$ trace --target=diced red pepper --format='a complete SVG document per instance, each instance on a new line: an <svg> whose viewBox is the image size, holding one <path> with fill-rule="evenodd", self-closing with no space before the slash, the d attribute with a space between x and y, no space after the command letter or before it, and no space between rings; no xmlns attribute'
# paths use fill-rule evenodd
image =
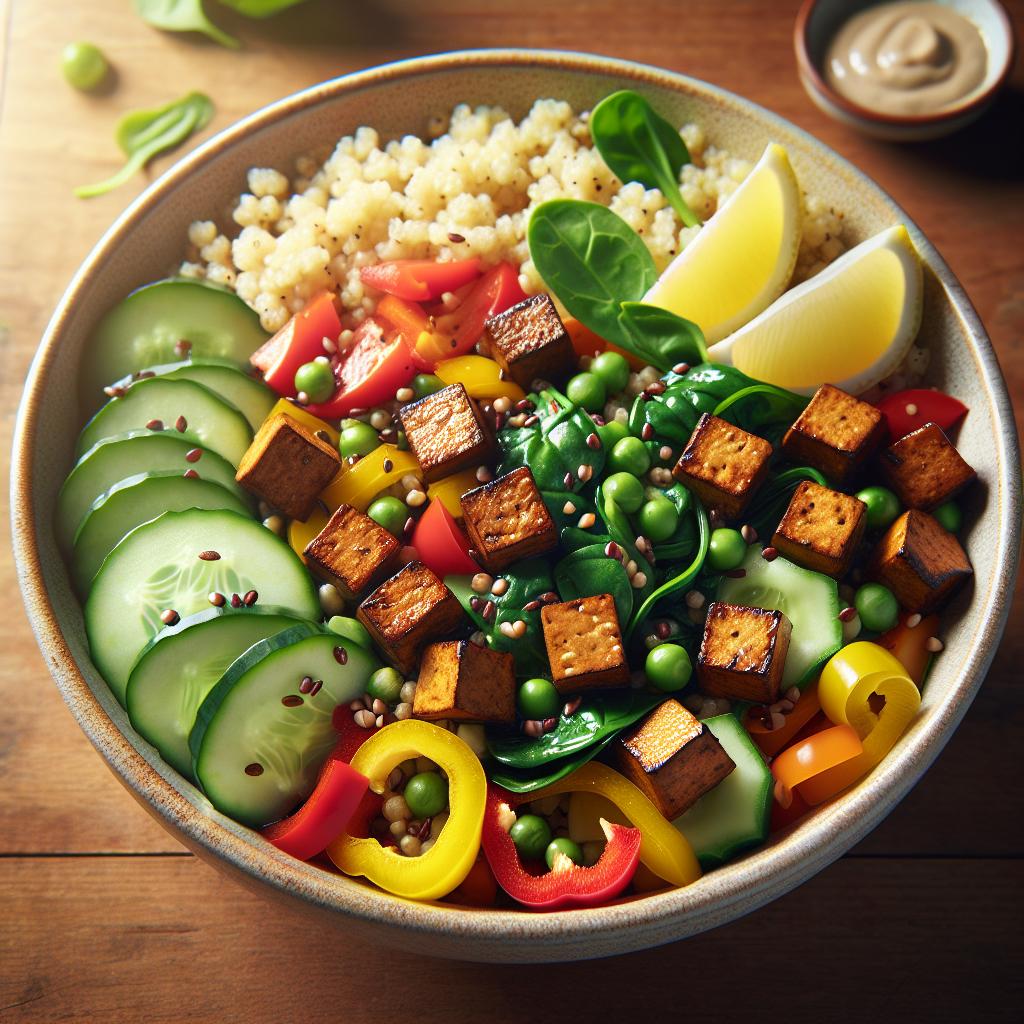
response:
<svg viewBox="0 0 1024 1024"><path fill-rule="evenodd" d="M480 566L469 556L470 544L468 538L440 500L432 500L417 522L412 538L412 545L418 553L419 560L439 577L456 574L476 574Z"/></svg>
<svg viewBox="0 0 1024 1024"><path fill-rule="evenodd" d="M598 862L590 867L577 866L566 857L556 857L554 869L543 874L531 874L523 865L511 836L501 823L503 805L511 808L529 800L529 795L518 796L490 783L482 833L482 847L498 884L516 901L533 909L551 910L567 907L594 907L618 896L633 878L639 862L641 830L602 821L608 841Z"/></svg>
<svg viewBox="0 0 1024 1024"><path fill-rule="evenodd" d="M469 352L483 335L485 321L527 298L519 284L517 268L507 262L501 262L487 271L461 304L451 313L436 319L436 328L440 334L451 338L454 343L443 359Z"/></svg>
<svg viewBox="0 0 1024 1024"><path fill-rule="evenodd" d="M360 275L362 282L388 294L412 301L421 302L437 300L446 292L452 292L478 278L483 270L480 260L476 257L443 263L435 261L407 259L385 262L361 268Z"/></svg>
<svg viewBox="0 0 1024 1024"><path fill-rule="evenodd" d="M480 907L493 906L497 900L498 887L493 873L485 857L479 856L464 881L446 897L446 900L458 904Z"/></svg>
<svg viewBox="0 0 1024 1024"><path fill-rule="evenodd" d="M892 440L898 439L930 422L947 431L961 420L968 413L968 407L955 398L943 392L929 389L909 389L889 395L875 403L885 417Z"/></svg>
<svg viewBox="0 0 1024 1024"><path fill-rule="evenodd" d="M262 372L268 385L280 395L290 397L295 396L294 377L299 367L325 354L323 339L337 340L341 332L341 325L334 303L334 294L322 293L289 320L287 324L250 356L250 363Z"/></svg>

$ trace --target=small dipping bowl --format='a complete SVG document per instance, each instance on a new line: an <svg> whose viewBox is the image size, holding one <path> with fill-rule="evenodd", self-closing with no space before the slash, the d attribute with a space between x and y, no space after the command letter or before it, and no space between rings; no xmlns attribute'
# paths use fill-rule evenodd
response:
<svg viewBox="0 0 1024 1024"><path fill-rule="evenodd" d="M893 141L919 141L937 138L960 130L978 118L991 104L1006 81L1013 66L1015 47L1014 32L1006 11L997 0L935 0L973 23L981 33L987 52L986 74L980 86L958 103L933 113L906 115L895 115L858 104L836 91L826 78L825 71L828 49L842 25L867 8L879 5L886 0L804 0L797 16L794 31L794 45L801 82L814 103L833 118L875 137Z"/></svg>

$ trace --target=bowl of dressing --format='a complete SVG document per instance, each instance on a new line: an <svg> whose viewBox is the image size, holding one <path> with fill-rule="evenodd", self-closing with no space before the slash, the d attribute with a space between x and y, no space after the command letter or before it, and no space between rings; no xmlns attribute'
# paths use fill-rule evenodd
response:
<svg viewBox="0 0 1024 1024"><path fill-rule="evenodd" d="M1007 79L1014 61L1014 33L1007 13L997 0L805 0L796 19L794 42L800 79L813 102L829 115L875 137L898 141L915 141L939 137L961 129L983 114Z"/></svg>

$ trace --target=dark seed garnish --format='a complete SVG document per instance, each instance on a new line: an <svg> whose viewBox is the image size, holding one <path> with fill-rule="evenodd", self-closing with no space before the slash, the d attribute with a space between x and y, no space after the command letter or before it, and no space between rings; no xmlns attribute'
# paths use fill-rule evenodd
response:
<svg viewBox="0 0 1024 1024"><path fill-rule="evenodd" d="M762 557L768 562L775 560L778 556L778 552L776 548L771 546L766 546L762 552Z"/></svg>
<svg viewBox="0 0 1024 1024"><path fill-rule="evenodd" d="M651 423L645 423L642 428L641 435L643 440L648 441L653 439L655 432Z"/></svg>
<svg viewBox="0 0 1024 1024"><path fill-rule="evenodd" d="M187 419L181 415L175 420L175 427L178 432L181 433L185 432L187 428Z"/></svg>
<svg viewBox="0 0 1024 1024"><path fill-rule="evenodd" d="M479 552L471 548L467 549L467 553L470 558L479 564L480 564L480 556Z"/></svg>
<svg viewBox="0 0 1024 1024"><path fill-rule="evenodd" d="M586 440L587 446L593 450L599 450L601 447L601 441L599 435L592 433L587 436Z"/></svg>
<svg viewBox="0 0 1024 1024"><path fill-rule="evenodd" d="M474 596L469 599L470 609L480 614L485 604L484 600L478 597Z"/></svg>
<svg viewBox="0 0 1024 1024"><path fill-rule="evenodd" d="M606 556L617 559L621 557L621 550L618 544L613 541L609 541L604 548L604 552Z"/></svg>
<svg viewBox="0 0 1024 1024"><path fill-rule="evenodd" d="M673 372L679 375L685 375L690 369L690 365L685 362L676 363L672 368Z"/></svg>
<svg viewBox="0 0 1024 1024"><path fill-rule="evenodd" d="M158 419L152 419L145 424L147 430L157 431L161 431L164 429L164 425L162 421Z"/></svg>
<svg viewBox="0 0 1024 1024"><path fill-rule="evenodd" d="M299 684L299 692L303 694L308 694L313 684L313 679L309 676L304 676Z"/></svg>
<svg viewBox="0 0 1024 1024"><path fill-rule="evenodd" d="M564 486L568 490L572 488L574 483L574 478L572 472L567 472L563 479Z"/></svg>
<svg viewBox="0 0 1024 1024"><path fill-rule="evenodd" d="M209 602L216 607L222 607L226 603L226 599L224 595L218 592L211 592L208 596Z"/></svg>
<svg viewBox="0 0 1024 1024"><path fill-rule="evenodd" d="M393 444L397 441L398 433L397 429L393 427L388 427L379 432L379 439L382 443Z"/></svg>
<svg viewBox="0 0 1024 1024"><path fill-rule="evenodd" d="M257 777L263 774L264 770L263 766L258 763L252 763L247 765L244 770L246 775L253 777Z"/></svg>
<svg viewBox="0 0 1024 1024"><path fill-rule="evenodd" d="M286 707L297 707L303 704L304 702L303 698L299 695L291 694L282 698L281 703Z"/></svg>
<svg viewBox="0 0 1024 1024"><path fill-rule="evenodd" d="M488 621L494 621L497 609L495 603L492 601L488 600L484 606L480 613L483 618Z"/></svg>
<svg viewBox="0 0 1024 1024"><path fill-rule="evenodd" d="M671 634L671 629L670 624L664 621L661 621L656 624L655 631L658 638L665 641Z"/></svg>
<svg viewBox="0 0 1024 1024"><path fill-rule="evenodd" d="M232 607L237 608L242 605L242 598L236 593L231 594L230 602Z"/></svg>
<svg viewBox="0 0 1024 1024"><path fill-rule="evenodd" d="M595 413L591 414L591 419L596 426L602 426L606 425L606 420L602 415Z"/></svg>
<svg viewBox="0 0 1024 1024"><path fill-rule="evenodd" d="M323 685L323 680L315 680L312 684L309 691L309 696L312 697L316 695L321 689Z"/></svg>
<svg viewBox="0 0 1024 1024"><path fill-rule="evenodd" d="M418 839L422 842L429 836L431 827L431 818L425 818L416 834Z"/></svg>
<svg viewBox="0 0 1024 1024"><path fill-rule="evenodd" d="M837 618L842 622L847 623L851 621L856 617L857 613L856 609L851 606L841 610Z"/></svg>
<svg viewBox="0 0 1024 1024"><path fill-rule="evenodd" d="M737 579L743 579L746 575L746 569L738 568L726 572L724 575L730 578Z"/></svg>
<svg viewBox="0 0 1024 1024"><path fill-rule="evenodd" d="M501 413L494 413L494 427L497 432L503 429L505 424L505 414Z"/></svg>
<svg viewBox="0 0 1024 1024"><path fill-rule="evenodd" d="M349 418L357 418L364 415L369 411L365 408L354 408L349 411Z"/></svg>
<svg viewBox="0 0 1024 1024"><path fill-rule="evenodd" d="M459 244L465 242L465 237L458 233L452 232L448 232L448 240L454 244Z"/></svg>
<svg viewBox="0 0 1024 1024"><path fill-rule="evenodd" d="M668 386L663 381L657 380L650 383L644 390L651 395L656 396L663 394Z"/></svg>
<svg viewBox="0 0 1024 1024"><path fill-rule="evenodd" d="M161 613L160 618L165 625L172 626L176 624L180 621L180 615L173 609L166 609Z"/></svg>
<svg viewBox="0 0 1024 1024"><path fill-rule="evenodd" d="M541 602L538 600L532 600L524 605L522 609L525 612L531 612L537 610L541 607Z"/></svg>
<svg viewBox="0 0 1024 1024"><path fill-rule="evenodd" d="M192 347L192 343L186 339L179 339L175 345L175 352L180 356L184 356L188 354Z"/></svg>
<svg viewBox="0 0 1024 1024"><path fill-rule="evenodd" d="M315 436L322 441L329 444L331 440L330 437L325 430L320 429L315 432Z"/></svg>
<svg viewBox="0 0 1024 1024"><path fill-rule="evenodd" d="M200 448L193 448L186 453L185 458L187 462L192 463L198 462L204 451Z"/></svg>
<svg viewBox="0 0 1024 1024"><path fill-rule="evenodd" d="M382 468L385 473L389 473L393 471L394 467L394 463L391 459L385 458L382 464Z"/></svg>
<svg viewBox="0 0 1024 1024"><path fill-rule="evenodd" d="M255 590L250 590L244 595L243 600L245 606L250 607L256 603L258 599L258 592Z"/></svg>
<svg viewBox="0 0 1024 1024"><path fill-rule="evenodd" d="M416 522L414 517L410 516L406 521L403 527L402 535L404 540L408 541L411 538L415 528Z"/></svg>
<svg viewBox="0 0 1024 1024"><path fill-rule="evenodd" d="M524 398L525 399L518 400L513 407L516 412L521 412L533 410L535 408L535 404L531 400Z"/></svg>
<svg viewBox="0 0 1024 1024"><path fill-rule="evenodd" d="M338 664L343 665L347 664L348 658L348 652L344 647L339 645L333 648L333 654L334 658Z"/></svg>
<svg viewBox="0 0 1024 1024"><path fill-rule="evenodd" d="M206 561L215 561L221 558L220 553L211 549L202 551L198 555L198 559Z"/></svg>
<svg viewBox="0 0 1024 1024"><path fill-rule="evenodd" d="M550 591L540 595L539 600L546 604L557 603L562 599L560 597L556 592Z"/></svg>
<svg viewBox="0 0 1024 1024"><path fill-rule="evenodd" d="M200 475L198 473L195 469L187 469L183 475L184 478L193 479L199 479Z"/></svg>

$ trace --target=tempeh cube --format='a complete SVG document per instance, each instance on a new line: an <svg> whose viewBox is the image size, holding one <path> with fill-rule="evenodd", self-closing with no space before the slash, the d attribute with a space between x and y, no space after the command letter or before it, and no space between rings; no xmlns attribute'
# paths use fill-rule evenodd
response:
<svg viewBox="0 0 1024 1024"><path fill-rule="evenodd" d="M822 486L812 481L804 481L795 488L788 507L770 543L785 557L803 567L838 579L846 573L855 555L866 528L866 506L857 498Z"/></svg>
<svg viewBox="0 0 1024 1024"><path fill-rule="evenodd" d="M541 611L542 628L553 681L560 694L569 695L590 689L622 687L629 684L629 671L613 597L607 593L561 603L545 605Z"/></svg>
<svg viewBox="0 0 1024 1024"><path fill-rule="evenodd" d="M352 601L397 568L400 546L395 536L366 515L347 505L341 505L332 515L325 527L305 548L304 557L312 573L319 578L335 585L345 599Z"/></svg>
<svg viewBox="0 0 1024 1024"><path fill-rule="evenodd" d="M515 721L516 681L513 655L464 640L433 643L427 646L422 657L413 705L414 716L421 719L463 721L512 725Z"/></svg>
<svg viewBox="0 0 1024 1024"><path fill-rule="evenodd" d="M576 366L576 354L569 335L549 295L542 293L529 298L488 320L485 325L484 341L492 357L512 380L528 391L532 389L532 382L538 378L558 384L573 373Z"/></svg>
<svg viewBox="0 0 1024 1024"><path fill-rule="evenodd" d="M879 465L883 477L905 506L928 511L953 498L975 479L976 473L965 461L936 424L928 423L900 439L882 452Z"/></svg>

